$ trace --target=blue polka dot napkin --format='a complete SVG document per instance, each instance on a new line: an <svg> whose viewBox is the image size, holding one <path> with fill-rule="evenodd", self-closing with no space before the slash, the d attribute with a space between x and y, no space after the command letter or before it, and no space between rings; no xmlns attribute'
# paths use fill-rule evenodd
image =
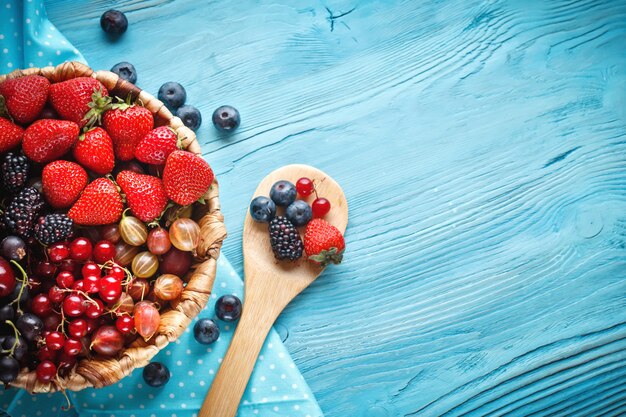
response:
<svg viewBox="0 0 626 417"><path fill-rule="evenodd" d="M168 384L160 388L148 387L143 380L140 368L117 384L100 389L90 389L68 395L73 407L67 412L67 401L61 393L32 395L23 390L12 388L0 391L0 408L13 417L196 417L199 409L228 348L236 323L220 323L221 337L212 345L201 345L196 342L190 329L153 359L163 363L171 370L171 378ZM238 417L323 417L322 413L309 388L293 362L276 331L272 330L266 341L238 411ZM20 68L56 65L66 60L76 60L85 62L82 56L47 19L42 0L0 0L0 74ZM213 294L210 301L199 317L214 318L214 302L222 294L235 294L243 298L243 283L223 255L219 260Z"/></svg>

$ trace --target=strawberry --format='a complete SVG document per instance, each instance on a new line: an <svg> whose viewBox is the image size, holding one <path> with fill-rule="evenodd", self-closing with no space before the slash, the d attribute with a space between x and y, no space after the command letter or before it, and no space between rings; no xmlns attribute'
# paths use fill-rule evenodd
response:
<svg viewBox="0 0 626 417"><path fill-rule="evenodd" d="M69 207L74 204L87 184L88 178L86 171L79 165L73 162L61 160L56 160L46 165L43 170L42 177L43 194L51 206L55 208L64 208Z"/></svg>
<svg viewBox="0 0 626 417"><path fill-rule="evenodd" d="M119 221L124 210L122 199L116 186L110 179L101 177L90 183L84 190L76 203L71 208L67 214L77 225L102 225L114 223Z"/></svg>
<svg viewBox="0 0 626 417"><path fill-rule="evenodd" d="M149 175L139 174L132 171L122 171L117 176L116 180L122 191L125 194L128 205L133 214L142 221L147 223L151 222L160 216L169 201L162 182L159 178Z"/></svg>
<svg viewBox="0 0 626 417"><path fill-rule="evenodd" d="M187 151L178 150L173 152L168 156L163 174L163 182L168 196L176 203L185 206L193 203L205 194L213 181L214 177L213 171L207 162L199 156Z"/></svg>
<svg viewBox="0 0 626 417"><path fill-rule="evenodd" d="M24 130L7 119L0 117L0 153L3 153L15 147L21 143L24 135Z"/></svg>
<svg viewBox="0 0 626 417"><path fill-rule="evenodd" d="M40 114L47 100L50 83L48 79L42 76L34 75L21 77L7 80L0 84L0 96L4 97L4 102L9 114L17 123L24 124L32 123Z"/></svg>
<svg viewBox="0 0 626 417"><path fill-rule="evenodd" d="M134 152L135 158L141 162L158 165L164 164L169 154L178 149L180 144L178 136L174 130L167 126L162 126L154 129L145 136L138 144Z"/></svg>
<svg viewBox="0 0 626 417"><path fill-rule="evenodd" d="M35 122L24 131L23 150L27 157L38 163L44 163L57 159L70 150L78 138L80 129L78 125L72 121L68 121L48 119L42 119Z"/></svg>
<svg viewBox="0 0 626 417"><path fill-rule="evenodd" d="M119 100L120 102L113 104L112 109L107 111L104 115L103 120L104 127L112 138L116 157L120 160L125 161L133 159L135 150L138 144L154 127L154 119L152 114L148 109Z"/></svg>
<svg viewBox="0 0 626 417"><path fill-rule="evenodd" d="M64 119L72 121L78 124L81 128L88 124L92 126L100 119L101 115L110 105L110 99L108 96L108 91L102 83L94 78L88 77L78 77L63 82L52 84L49 91L49 98L52 105L58 114Z"/></svg>
<svg viewBox="0 0 626 417"><path fill-rule="evenodd" d="M308 223L306 230L304 240L305 251L309 260L324 267L331 262L337 264L341 263L345 246L344 238L341 232L335 227L321 218L315 218Z"/></svg>
<svg viewBox="0 0 626 417"><path fill-rule="evenodd" d="M104 175L109 173L113 170L115 162L114 157L112 140L104 129L97 127L84 133L74 145L73 154L76 160L85 167L100 175Z"/></svg>

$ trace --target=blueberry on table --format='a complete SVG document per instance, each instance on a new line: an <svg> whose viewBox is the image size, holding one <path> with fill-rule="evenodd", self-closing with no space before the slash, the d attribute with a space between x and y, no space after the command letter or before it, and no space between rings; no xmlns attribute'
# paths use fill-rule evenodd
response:
<svg viewBox="0 0 626 417"><path fill-rule="evenodd" d="M270 191L270 197L276 205L286 207L295 201L297 192L294 184L288 181L282 180L275 183L272 187Z"/></svg>
<svg viewBox="0 0 626 417"><path fill-rule="evenodd" d="M111 68L111 72L115 73L122 79L131 83L135 84L137 80L137 73L135 68L133 64L124 61L116 64Z"/></svg>
<svg viewBox="0 0 626 417"><path fill-rule="evenodd" d="M258 222L267 223L273 219L276 213L276 206L274 202L269 198L264 196L258 196L251 201L250 208L250 214L253 220Z"/></svg>
<svg viewBox="0 0 626 417"><path fill-rule="evenodd" d="M215 310L217 317L221 320L230 322L236 320L240 317L242 309L242 304L240 300L237 296L233 295L224 295L218 299L215 306Z"/></svg>
<svg viewBox="0 0 626 417"><path fill-rule="evenodd" d="M225 105L221 106L214 111L212 118L213 123L218 130L227 132L235 130L239 126L241 121L240 116L238 110L231 106Z"/></svg>
<svg viewBox="0 0 626 417"><path fill-rule="evenodd" d="M111 35L118 36L124 33L127 29L128 25L128 21L124 13L120 11L116 10L109 10L102 14L100 21L101 28L108 34Z"/></svg>
<svg viewBox="0 0 626 417"><path fill-rule="evenodd" d="M218 339L220 334L220 330L216 322L210 319L204 318L199 320L194 326L193 333L194 331L194 337L198 343L203 344L210 344L214 342Z"/></svg>
<svg viewBox="0 0 626 417"><path fill-rule="evenodd" d="M167 82L161 86L158 92L158 99L164 103L171 111L175 111L185 103L186 99L186 92L183 86L176 82Z"/></svg>
<svg viewBox="0 0 626 417"><path fill-rule="evenodd" d="M163 364L158 362L150 362L143 370L143 377L145 381L149 386L154 387L160 387L164 385L169 381L170 377L170 372L168 368Z"/></svg>
<svg viewBox="0 0 626 417"><path fill-rule="evenodd" d="M177 110L176 115L181 119L185 126L186 126L195 132L199 128L202 122L202 119L200 111L197 108L190 105L183 105Z"/></svg>
<svg viewBox="0 0 626 417"><path fill-rule="evenodd" d="M312 217L312 209L305 201L301 200L296 200L286 208L285 215L287 218L294 226L299 227L306 225L310 221Z"/></svg>

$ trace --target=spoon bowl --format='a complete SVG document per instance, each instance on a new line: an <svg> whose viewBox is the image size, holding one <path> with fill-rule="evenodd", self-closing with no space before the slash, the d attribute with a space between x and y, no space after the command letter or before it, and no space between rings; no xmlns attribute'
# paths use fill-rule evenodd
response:
<svg viewBox="0 0 626 417"><path fill-rule="evenodd" d="M200 411L199 417L231 417L235 415L260 351L268 333L277 317L290 302L323 272L323 268L308 261L305 256L294 262L275 260L269 238L268 224L255 222L248 212L244 223L243 238L245 300L241 317L229 348ZM342 189L331 177L316 168L306 165L288 165L272 172L262 180L252 198L263 195L268 196L272 185L279 180L287 180L295 183L301 176L314 180L317 195L328 199L331 204L331 211L323 218L344 233L348 222L348 204ZM303 200L311 204L316 197L314 193ZM278 208L277 215L282 215L282 209ZM305 229L301 228L301 237Z"/></svg>

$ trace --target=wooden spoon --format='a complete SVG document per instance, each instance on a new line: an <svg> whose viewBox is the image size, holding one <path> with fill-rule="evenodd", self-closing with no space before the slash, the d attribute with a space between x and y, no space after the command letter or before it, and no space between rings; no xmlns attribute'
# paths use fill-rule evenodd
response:
<svg viewBox="0 0 626 417"><path fill-rule="evenodd" d="M245 221L243 233L243 244L245 283L245 300L241 317L228 350L207 396L199 413L199 417L231 417L235 415L259 354L267 335L276 319L285 307L320 275L323 269L302 258L296 262L278 261L274 258L269 240L268 225L253 221L248 211ZM258 187L253 197L261 195L269 196L269 192L275 181L288 180L294 183L301 177L307 177L315 181L317 193L331 202L331 210L324 218L344 234L348 220L348 206L344 193L338 184L329 176L317 169L306 165L289 165L276 170L264 178ZM305 200L310 204L315 198L315 193ZM279 208L277 215L282 215L282 209Z"/></svg>

